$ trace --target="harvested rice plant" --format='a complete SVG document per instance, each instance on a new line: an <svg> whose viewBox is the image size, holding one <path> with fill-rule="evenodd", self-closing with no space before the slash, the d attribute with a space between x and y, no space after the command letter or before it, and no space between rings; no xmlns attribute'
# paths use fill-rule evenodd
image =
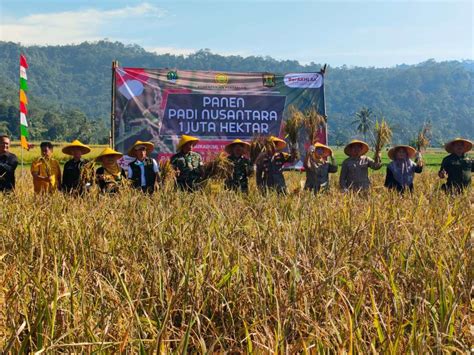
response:
<svg viewBox="0 0 474 355"><path fill-rule="evenodd" d="M374 186L369 196L342 194L333 186L329 193L317 196L298 191L303 174L287 173L291 195L257 194L253 185L248 197L211 186L193 194L166 190L149 196L129 190L115 196L103 196L93 192L86 198L74 198L58 194L40 198L33 195L29 176L20 177L16 194L2 196L0 228L1 302L0 334L4 352L219 352L223 351L288 353L333 351L350 353L467 352L472 344L470 292L472 281L472 193L451 198L436 189L438 182L433 172L429 171L416 178L414 195L401 197L382 188L382 174L372 174Z"/></svg>

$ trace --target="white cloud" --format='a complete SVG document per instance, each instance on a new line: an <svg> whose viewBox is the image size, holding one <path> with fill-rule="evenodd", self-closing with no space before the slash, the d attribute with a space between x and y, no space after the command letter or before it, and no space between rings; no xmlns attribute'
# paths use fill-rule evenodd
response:
<svg viewBox="0 0 474 355"><path fill-rule="evenodd" d="M132 17L148 17L156 18L165 16L165 11L160 8L148 3L142 3L142 4L109 10L100 10L92 8L81 10L50 13L41 13L18 18L2 18L0 26L0 39L4 41L20 42L27 45L36 44L42 45L51 44L67 44L98 40L107 36L101 35L100 31L106 25Z"/></svg>

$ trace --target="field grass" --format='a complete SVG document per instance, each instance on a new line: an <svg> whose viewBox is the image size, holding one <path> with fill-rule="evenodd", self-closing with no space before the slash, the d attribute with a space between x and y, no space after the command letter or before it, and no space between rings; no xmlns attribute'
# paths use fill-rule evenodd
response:
<svg viewBox="0 0 474 355"><path fill-rule="evenodd" d="M99 353L206 352L293 353L298 352L365 353L467 353L473 342L471 317L473 197L471 192L455 197L447 197L437 189L439 182L433 171L427 171L415 179L415 194L401 197L382 188L383 174L372 174L374 186L369 196L342 194L334 188L327 194L318 196L295 192L283 197L271 194L266 197L256 194L254 184L248 197L225 191L215 184L193 194L163 190L150 197L127 190L116 196L101 196L94 192L85 199L59 195L38 197L33 195L28 174L19 177L17 193L3 196L0 208L0 281L1 285L0 340L4 352L95 352ZM297 173L286 173L290 191L297 190L304 175Z"/></svg>

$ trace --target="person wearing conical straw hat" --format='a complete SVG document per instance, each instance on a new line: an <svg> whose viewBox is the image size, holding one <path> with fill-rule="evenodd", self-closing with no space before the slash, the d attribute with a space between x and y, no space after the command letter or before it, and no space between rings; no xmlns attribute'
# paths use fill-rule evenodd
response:
<svg viewBox="0 0 474 355"><path fill-rule="evenodd" d="M82 143L78 140L74 140L73 142L63 147L62 152L73 157L65 163L63 170L62 190L67 193L73 194L80 194L84 192L84 187L86 186L81 186L81 172L83 168L89 161L81 157L87 154L92 150L88 146Z"/></svg>
<svg viewBox="0 0 474 355"><path fill-rule="evenodd" d="M306 175L305 190L309 190L315 193L322 191L327 191L329 187L329 173L337 173L337 166L331 149L327 146L317 142L317 143L310 145L304 161L304 166Z"/></svg>
<svg viewBox="0 0 474 355"><path fill-rule="evenodd" d="M129 157L133 157L137 158L128 165L128 177L132 182L132 186L137 189L140 189L144 192L152 194L158 181L159 171L159 167L155 159L153 159L147 155L152 153L154 149L154 144L150 142L145 142L138 140L133 145L128 152Z"/></svg>
<svg viewBox="0 0 474 355"><path fill-rule="evenodd" d="M344 148L344 152L348 157L342 164L339 182L340 188L345 192L350 191L367 191L370 186L370 181L368 175L368 169L378 170L382 167L380 153L376 156L375 161L365 155L368 152L369 148L368 144L359 140L353 140Z"/></svg>
<svg viewBox="0 0 474 355"><path fill-rule="evenodd" d="M283 172L284 163L293 163L297 157L297 151L295 150L289 154L282 151L287 145L284 140L274 136L271 136L268 140L268 145L255 161L256 167L256 180L257 186L262 192L266 192L268 190L273 190L280 194L286 194L287 192L286 184Z"/></svg>
<svg viewBox="0 0 474 355"><path fill-rule="evenodd" d="M232 175L225 182L225 187L230 190L239 191L246 193L248 193L248 179L253 171L253 166L250 160L246 156L249 152L250 148L250 144L239 139L238 138L225 146L225 151L229 154L227 158L233 165Z"/></svg>
<svg viewBox="0 0 474 355"><path fill-rule="evenodd" d="M413 192L413 182L415 173L421 173L423 169L423 163L419 154L417 157L417 152L413 147L405 145L400 145L391 148L388 152L388 156L392 161L387 167L386 177L384 186L390 189L394 189L401 193L408 191ZM416 163L410 160L416 156Z"/></svg>
<svg viewBox="0 0 474 355"><path fill-rule="evenodd" d="M473 159L469 158L467 154L472 148L473 145L471 141L463 138L457 138L445 144L445 150L451 154L444 158L441 164L441 167L438 174L441 179L447 178L447 182L441 186L445 192L452 193L459 193L471 186L471 175L474 170L474 164Z"/></svg>
<svg viewBox="0 0 474 355"><path fill-rule="evenodd" d="M120 188L123 184L125 177L125 173L123 169L119 166L117 162L123 155L122 153L116 151L111 148L107 147L95 158L96 162L102 163L102 167L99 167L96 171L96 177L97 183L102 193L115 193L119 192Z"/></svg>
<svg viewBox="0 0 474 355"><path fill-rule="evenodd" d="M53 153L53 146L51 142L43 142L40 144L41 156L34 161L31 166L31 172L33 179L34 192L38 194L45 193L52 193L61 189L61 169L58 161L52 157Z"/></svg>
<svg viewBox="0 0 474 355"><path fill-rule="evenodd" d="M176 172L176 181L177 185L181 190L192 191L200 188L203 176L203 165L201 155L198 153L193 151L195 145L199 142L198 138L186 135L182 135L177 145L176 149L177 153L171 157L170 161Z"/></svg>

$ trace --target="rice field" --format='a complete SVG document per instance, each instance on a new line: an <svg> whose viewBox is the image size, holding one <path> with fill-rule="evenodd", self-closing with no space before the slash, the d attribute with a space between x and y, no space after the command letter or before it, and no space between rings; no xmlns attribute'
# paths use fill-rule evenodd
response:
<svg viewBox="0 0 474 355"><path fill-rule="evenodd" d="M415 178L415 194L402 197L383 189L383 174L372 174L374 185L369 196L342 194L335 188L336 178L329 193L317 196L299 191L303 173L286 173L290 194L286 196L256 194L254 184L248 196L225 191L215 182L193 195L174 191L168 187L151 196L126 190L115 196L102 196L93 191L86 199L59 195L38 197L33 195L28 173L19 176L16 194L2 196L0 211L0 303L0 347L6 353L44 352L91 353L165 353L178 352L211 353L220 352L243 353L468 353L474 342L472 325L473 237L473 192L450 198L437 189L439 182L434 171L427 170Z"/></svg>
<svg viewBox="0 0 474 355"><path fill-rule="evenodd" d="M28 151L22 150L18 142L12 142L12 145L9 151L17 155L19 162L23 154L23 160L24 164L29 165L37 158L41 155L40 146L40 142L34 142L32 148ZM63 164L72 157L62 153L62 147L68 143L53 143L54 146L53 151L53 157ZM86 156L88 159L92 159L99 155L107 145L89 145L91 152Z"/></svg>

